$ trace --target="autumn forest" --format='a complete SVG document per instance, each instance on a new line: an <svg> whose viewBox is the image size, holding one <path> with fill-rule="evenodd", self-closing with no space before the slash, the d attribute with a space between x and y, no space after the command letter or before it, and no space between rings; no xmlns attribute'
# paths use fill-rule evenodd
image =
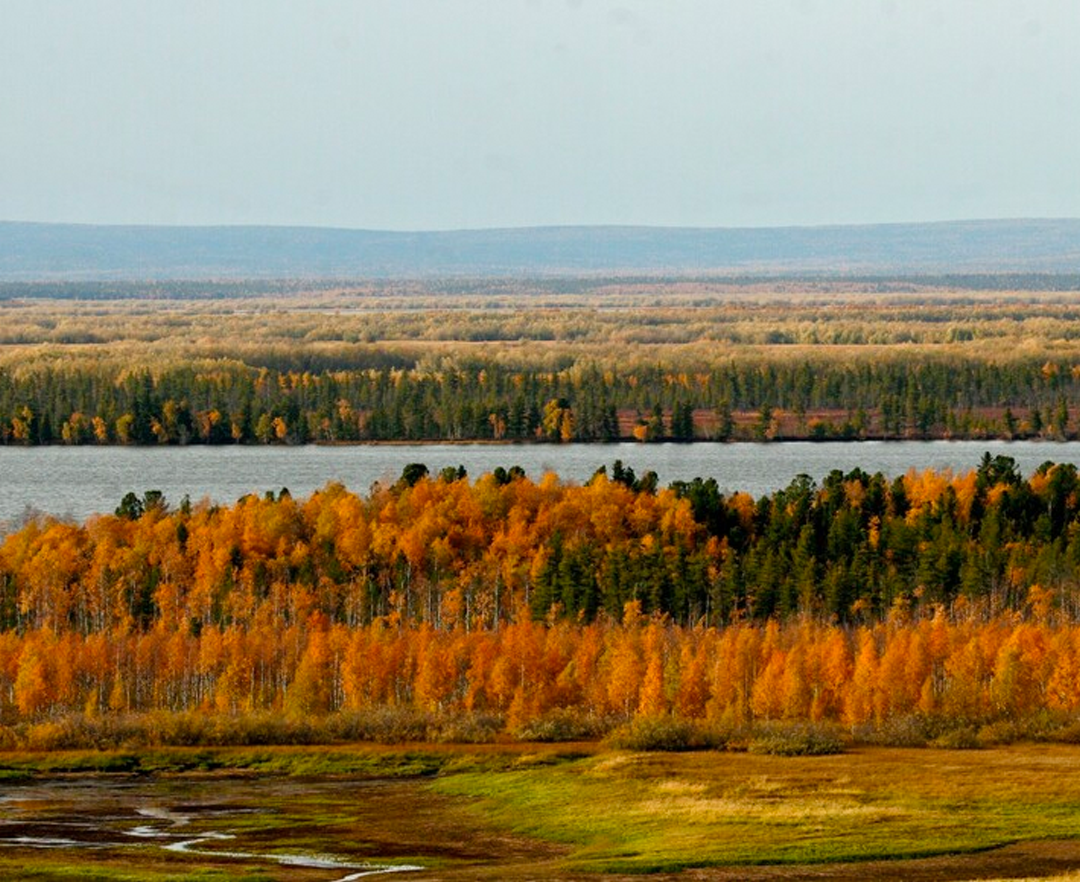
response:
<svg viewBox="0 0 1080 882"><path fill-rule="evenodd" d="M0 742L12 747L352 740L565 740L652 731L660 744L715 744L776 724L822 727L851 738L915 744L944 739L1072 738L1080 705L1080 475L1049 460L1028 476L1008 456L986 456L963 472L805 475L762 499L726 491L707 476L666 486L615 461L579 486L549 474L535 481L512 465L483 475L413 466L362 495L335 483L301 500L281 491L216 505L139 490L83 524L37 516L9 526L0 546ZM1080 360L1075 309L1062 294L950 289L861 290L842 284L789 290L748 282L603 281L485 284L450 292L404 283L239 295L171 288L151 302L108 289L84 300L65 290L9 285L0 301L0 439L5 444L277 444L427 440L544 441L781 441L786 438L1074 438L1080 430Z"/></svg>
<svg viewBox="0 0 1080 882"><path fill-rule="evenodd" d="M1048 464L1026 481L1007 457L987 458L967 474L911 473L894 480L859 472L830 474L820 486L808 477L769 497L722 496L711 479L657 489L654 476L637 477L617 463L580 487L550 475L538 483L505 469L473 480L454 471L431 477L420 465L364 498L333 484L304 501L286 495L244 498L231 507L181 504L174 509L156 494L126 497L117 511L80 525L38 520L7 536L0 551L0 703L9 739L75 739L62 721L138 712L172 739L190 712L230 719L273 711L298 720L334 718L346 731L375 710L427 716L497 732L591 735L637 719L665 718L731 728L763 721L825 721L869 732L917 715L924 725L1014 723L1038 713L1061 724L1080 707L1076 566L1080 553L1080 480L1074 467Z"/></svg>

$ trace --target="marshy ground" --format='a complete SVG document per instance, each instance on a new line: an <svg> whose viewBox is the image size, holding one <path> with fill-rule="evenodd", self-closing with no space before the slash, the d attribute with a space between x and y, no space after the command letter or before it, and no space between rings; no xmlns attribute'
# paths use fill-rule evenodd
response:
<svg viewBox="0 0 1080 882"><path fill-rule="evenodd" d="M788 758L717 752L681 754L608 752L589 745L340 749L282 748L148 752L140 754L47 754L0 756L7 780L0 792L0 878L51 880L291 880L329 882L397 869L404 880L640 878L694 880L924 880L1066 878L1080 870L1080 747L1023 746L977 751L859 749L837 756Z"/></svg>

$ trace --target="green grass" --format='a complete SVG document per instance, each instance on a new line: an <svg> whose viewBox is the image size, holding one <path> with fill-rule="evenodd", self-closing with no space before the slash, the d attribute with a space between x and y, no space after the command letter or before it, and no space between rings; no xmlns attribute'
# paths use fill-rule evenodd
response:
<svg viewBox="0 0 1080 882"><path fill-rule="evenodd" d="M214 869L180 870L143 865L135 869L126 870L108 867L95 868L83 863L72 863L62 860L58 861L48 852L11 861L0 855L0 880L32 880L36 882L276 882L275 877L255 869L238 867L233 872Z"/></svg>
<svg viewBox="0 0 1080 882"><path fill-rule="evenodd" d="M124 774L151 775L193 773L237 773L288 776L375 778L408 778L434 775L447 763L462 762L462 757L446 752L380 750L273 747L269 748L172 748L141 751L68 751L1 754L0 759L0 782L23 780L34 775L73 774Z"/></svg>
<svg viewBox="0 0 1080 882"><path fill-rule="evenodd" d="M474 811L488 821L522 834L573 845L568 868L604 872L655 872L716 865L791 864L910 858L957 852L975 852L1023 840L1076 838L1080 833L1080 775L1071 768L1080 758L1080 750L1030 747L973 753L871 749L844 756L786 758L722 754L610 754L537 768L447 776L432 784L437 793L475 798Z"/></svg>
<svg viewBox="0 0 1080 882"><path fill-rule="evenodd" d="M0 783L23 781L33 777L66 774L107 775L237 774L242 775L368 779L401 779L430 777L440 773L485 772L556 763L592 754L598 747L577 745L540 745L470 746L426 744L413 748L372 746L364 744L347 747L288 747L159 748L142 751L105 751L89 750L0 753Z"/></svg>

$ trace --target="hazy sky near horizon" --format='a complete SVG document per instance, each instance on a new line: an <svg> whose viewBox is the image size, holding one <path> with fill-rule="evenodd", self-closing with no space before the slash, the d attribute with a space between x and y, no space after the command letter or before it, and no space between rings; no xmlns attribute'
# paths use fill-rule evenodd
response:
<svg viewBox="0 0 1080 882"><path fill-rule="evenodd" d="M289 224L411 230L566 224L638 224L680 226L764 226L1013 217L1080 217L1080 3L1069 0L477 0L2 0L0 18L0 220L154 224Z"/></svg>

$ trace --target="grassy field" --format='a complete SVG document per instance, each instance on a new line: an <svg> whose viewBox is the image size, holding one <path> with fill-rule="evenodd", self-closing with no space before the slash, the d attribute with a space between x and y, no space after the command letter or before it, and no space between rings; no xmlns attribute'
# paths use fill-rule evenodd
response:
<svg viewBox="0 0 1080 882"><path fill-rule="evenodd" d="M95 810L113 826L107 839L122 831L124 810L151 803L204 812L187 829L231 834L233 840L209 843L193 854L119 845L72 853L8 845L0 850L2 879L338 880L343 870L280 866L275 855L332 853L347 861L422 864L426 869L401 875L410 879L617 879L649 872L655 878L710 879L970 879L1074 878L1080 861L1080 747L1022 746L981 751L861 749L837 756L790 758L708 752L673 754L598 751L594 746L533 747L322 750L300 749L173 751L141 758L136 768L130 760L83 754L0 757L0 764L49 796L21 804L15 787L2 809L0 830L31 817L45 829L74 812L74 788L93 785L101 791Z"/></svg>
<svg viewBox="0 0 1080 882"><path fill-rule="evenodd" d="M611 754L535 769L513 770L497 775L471 773L439 778L433 788L440 793L474 797L477 816L521 834L562 842L571 847L566 866L601 873L668 872L688 867L828 863L875 860L897 860L956 853L974 854L1020 842L1072 838L1080 831L1080 776L1074 769L1080 753L1069 747L1019 747L985 752L922 751L889 749L861 750L839 756L783 759L737 754Z"/></svg>

